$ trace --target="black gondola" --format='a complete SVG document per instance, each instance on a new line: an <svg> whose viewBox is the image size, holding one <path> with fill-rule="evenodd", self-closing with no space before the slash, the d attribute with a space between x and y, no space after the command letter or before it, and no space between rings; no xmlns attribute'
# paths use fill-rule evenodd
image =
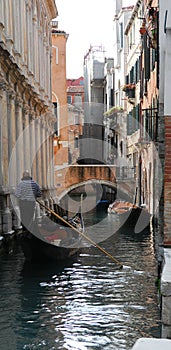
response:
<svg viewBox="0 0 171 350"><path fill-rule="evenodd" d="M117 215L119 218L121 225L124 226L136 227L137 231L141 231L147 227L150 226L150 221L151 215L143 205L139 206L123 200L117 200L110 204L108 208L108 213Z"/></svg>
<svg viewBox="0 0 171 350"><path fill-rule="evenodd" d="M68 221L62 218L57 223L52 221L49 217L44 217L41 223L39 224L35 221L29 231L23 231L20 237L20 243L26 260L31 261L42 261L47 260L60 261L64 260L69 259L74 256L80 251L82 238L81 233L84 229L82 214L78 213Z"/></svg>

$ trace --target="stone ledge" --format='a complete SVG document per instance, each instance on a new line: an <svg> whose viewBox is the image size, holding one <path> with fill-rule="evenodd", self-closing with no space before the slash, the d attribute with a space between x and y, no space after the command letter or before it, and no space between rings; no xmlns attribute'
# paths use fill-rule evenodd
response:
<svg viewBox="0 0 171 350"><path fill-rule="evenodd" d="M161 277L161 291L162 311L162 337L169 338L170 340L171 332L171 249L169 248L165 248L164 251L164 264Z"/></svg>
<svg viewBox="0 0 171 350"><path fill-rule="evenodd" d="M161 278L161 292L162 296L167 296L167 297L171 296L171 249L169 248L165 248L164 251L164 265Z"/></svg>
<svg viewBox="0 0 171 350"><path fill-rule="evenodd" d="M166 350L170 350L171 348L171 340L166 339L148 338L139 338L133 347L132 350Z"/></svg>

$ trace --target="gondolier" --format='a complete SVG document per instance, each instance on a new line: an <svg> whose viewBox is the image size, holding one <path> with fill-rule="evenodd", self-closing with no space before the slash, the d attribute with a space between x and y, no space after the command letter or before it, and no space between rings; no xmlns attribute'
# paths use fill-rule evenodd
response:
<svg viewBox="0 0 171 350"><path fill-rule="evenodd" d="M21 220L23 227L23 228L28 230L31 225L33 220L36 203L36 198L41 196L42 195L40 187L37 182L34 181L30 175L29 171L27 170L23 172L23 176L20 183L17 186L15 194L19 201L19 206L20 210Z"/></svg>

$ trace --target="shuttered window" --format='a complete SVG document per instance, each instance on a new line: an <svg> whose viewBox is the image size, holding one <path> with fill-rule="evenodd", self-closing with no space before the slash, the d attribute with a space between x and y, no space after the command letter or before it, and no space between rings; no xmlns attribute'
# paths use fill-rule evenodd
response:
<svg viewBox="0 0 171 350"><path fill-rule="evenodd" d="M145 79L149 80L150 78L150 47L147 46L147 40L145 35L144 44L144 67L145 75Z"/></svg>
<svg viewBox="0 0 171 350"><path fill-rule="evenodd" d="M132 67L130 73L130 83L134 83L134 67Z"/></svg>
<svg viewBox="0 0 171 350"><path fill-rule="evenodd" d="M127 116L127 134L130 135L132 134L132 113L130 112Z"/></svg>
<svg viewBox="0 0 171 350"><path fill-rule="evenodd" d="M120 47L122 50L123 46L123 23L120 23Z"/></svg>
<svg viewBox="0 0 171 350"><path fill-rule="evenodd" d="M67 97L67 102L68 104L72 104L72 97L73 96L69 95Z"/></svg>
<svg viewBox="0 0 171 350"><path fill-rule="evenodd" d="M53 102L54 108L54 112L56 120L55 125L54 123L55 136L58 136L58 122L57 107L57 102Z"/></svg>
<svg viewBox="0 0 171 350"><path fill-rule="evenodd" d="M135 130L138 130L139 128L139 106L138 104L135 108Z"/></svg>

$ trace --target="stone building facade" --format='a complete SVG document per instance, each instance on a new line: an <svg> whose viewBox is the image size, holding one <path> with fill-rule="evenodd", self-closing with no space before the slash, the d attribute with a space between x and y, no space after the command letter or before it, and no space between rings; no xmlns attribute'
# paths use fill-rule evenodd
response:
<svg viewBox="0 0 171 350"><path fill-rule="evenodd" d="M133 10L133 5L134 1L124 1L116 0L114 4L113 38L114 38L113 42L114 52L113 50L114 60L113 68L110 71L110 75L112 71L113 87L113 102L111 98L111 106L107 104L107 111L104 115L105 123L107 126L105 129L105 133L107 131L108 137L107 141L111 144L111 149L108 156L109 162L111 162L118 165L118 175L121 176L124 169L127 169L127 173L131 171L131 178L133 166L127 159L127 147L126 149L127 141L126 143L127 132L126 128L127 124L127 107L128 109L127 99L124 94L122 90L122 86L124 85L127 67L126 57L128 52L126 42L126 35L124 34L124 30ZM109 124L110 129L108 133L107 129Z"/></svg>
<svg viewBox="0 0 171 350"><path fill-rule="evenodd" d="M103 131L104 127L103 126L104 100L104 76L105 56L105 52L103 46L90 46L90 47L84 57L84 119L83 136L80 142L80 158L79 162L83 164L96 164L103 163L103 138L104 140Z"/></svg>
<svg viewBox="0 0 171 350"><path fill-rule="evenodd" d="M5 233L9 233L19 225L14 212L15 203L12 199L12 194L15 189L16 184L20 179L24 169L28 169L31 173L34 179L38 181L42 189L44 198L54 197L53 162L54 109L51 100L51 20L57 16L57 9L54 0L39 1L35 0L23 0L19 1L9 0L1 0L0 3L0 145L0 232Z"/></svg>
<svg viewBox="0 0 171 350"><path fill-rule="evenodd" d="M127 69L125 83L123 90L127 99L127 109L128 113L127 120L128 148L128 157L131 163L136 166L137 182L138 195L137 200L138 204L145 204L149 211L154 217L158 218L158 208L162 190L159 182L161 171L161 164L158 151L159 136L158 133L158 97L159 93L158 88L158 71L159 65L157 32L158 20L158 9L152 1L147 3L141 0L137 0L127 25L125 29L125 33L127 37ZM152 25L155 25L155 38L152 39Z"/></svg>
<svg viewBox="0 0 171 350"><path fill-rule="evenodd" d="M79 163L80 155L80 140L82 137L84 121L84 79L82 76L77 79L67 79L67 91L68 113L69 128L68 133L68 144L69 164L76 164L77 160Z"/></svg>

